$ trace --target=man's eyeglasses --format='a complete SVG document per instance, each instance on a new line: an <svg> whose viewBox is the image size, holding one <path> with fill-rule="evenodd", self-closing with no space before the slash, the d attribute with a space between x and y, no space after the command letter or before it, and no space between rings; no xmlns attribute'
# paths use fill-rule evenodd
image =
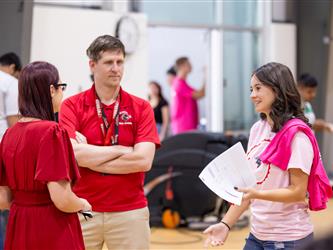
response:
<svg viewBox="0 0 333 250"><path fill-rule="evenodd" d="M62 83L60 84L54 84L54 86L56 89L60 87L61 87L62 91L65 91L67 86L67 84L66 83Z"/></svg>

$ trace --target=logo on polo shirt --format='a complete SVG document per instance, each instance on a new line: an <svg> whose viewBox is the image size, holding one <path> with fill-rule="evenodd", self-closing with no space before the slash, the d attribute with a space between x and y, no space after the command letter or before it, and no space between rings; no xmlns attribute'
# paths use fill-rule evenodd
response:
<svg viewBox="0 0 333 250"><path fill-rule="evenodd" d="M127 111L122 111L118 114L120 115L120 120L122 120L118 123L121 124L131 124L133 123L129 120L133 117L130 115L129 115Z"/></svg>

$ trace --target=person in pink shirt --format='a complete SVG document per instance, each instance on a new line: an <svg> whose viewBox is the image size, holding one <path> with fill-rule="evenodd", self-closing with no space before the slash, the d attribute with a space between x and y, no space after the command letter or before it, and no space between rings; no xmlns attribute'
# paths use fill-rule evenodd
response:
<svg viewBox="0 0 333 250"><path fill-rule="evenodd" d="M251 215L250 233L245 243L244 250L256 250L285 249L290 250L299 249L313 240L313 228L308 211L308 203L306 197L309 177L312 172L314 157L318 159L319 150L315 150L307 134L299 130L290 141L290 145L284 145L291 149L289 161L285 169L271 163L266 164L261 161L261 156L273 139L284 127L289 121L295 118L306 127L310 126L301 107L301 99L291 72L287 66L277 63L267 63L253 72L251 80L251 99L261 119L252 126L250 133L247 156L257 179L257 185L253 188L235 188L244 193L241 206L232 205L220 223L211 226L204 231L208 236L205 244L215 246L222 245L226 240L230 230L242 213L250 207Z"/></svg>
<svg viewBox="0 0 333 250"><path fill-rule="evenodd" d="M172 94L171 117L171 125L173 134L177 134L191 130L197 129L199 118L197 100L205 96L205 83L198 91L190 86L189 85L186 80L188 75L192 70L191 63L187 57L181 57L176 60L176 67L177 75L174 79L172 83Z"/></svg>

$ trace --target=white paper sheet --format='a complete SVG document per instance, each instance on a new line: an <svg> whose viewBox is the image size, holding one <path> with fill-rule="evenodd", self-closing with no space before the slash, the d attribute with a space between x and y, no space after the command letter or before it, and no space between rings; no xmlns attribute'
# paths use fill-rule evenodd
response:
<svg viewBox="0 0 333 250"><path fill-rule="evenodd" d="M239 205L241 204L243 193L236 191L233 187L252 187L256 185L256 178L253 171L247 159L246 155L242 146L240 142L239 142L218 156L212 161L208 164L200 174L199 177L204 183L204 184L220 197L234 204Z"/></svg>

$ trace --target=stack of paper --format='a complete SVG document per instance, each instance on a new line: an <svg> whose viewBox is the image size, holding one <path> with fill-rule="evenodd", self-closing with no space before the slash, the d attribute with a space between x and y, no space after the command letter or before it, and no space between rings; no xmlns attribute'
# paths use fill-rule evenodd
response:
<svg viewBox="0 0 333 250"><path fill-rule="evenodd" d="M240 142L239 142L218 156L206 166L204 170L200 173L199 177L204 183L204 184L220 197L234 204L239 205L241 204L243 193L236 191L233 187L240 187L244 188L248 187L252 187L256 185L256 179L254 174L254 170L252 170L245 153L243 148Z"/></svg>

